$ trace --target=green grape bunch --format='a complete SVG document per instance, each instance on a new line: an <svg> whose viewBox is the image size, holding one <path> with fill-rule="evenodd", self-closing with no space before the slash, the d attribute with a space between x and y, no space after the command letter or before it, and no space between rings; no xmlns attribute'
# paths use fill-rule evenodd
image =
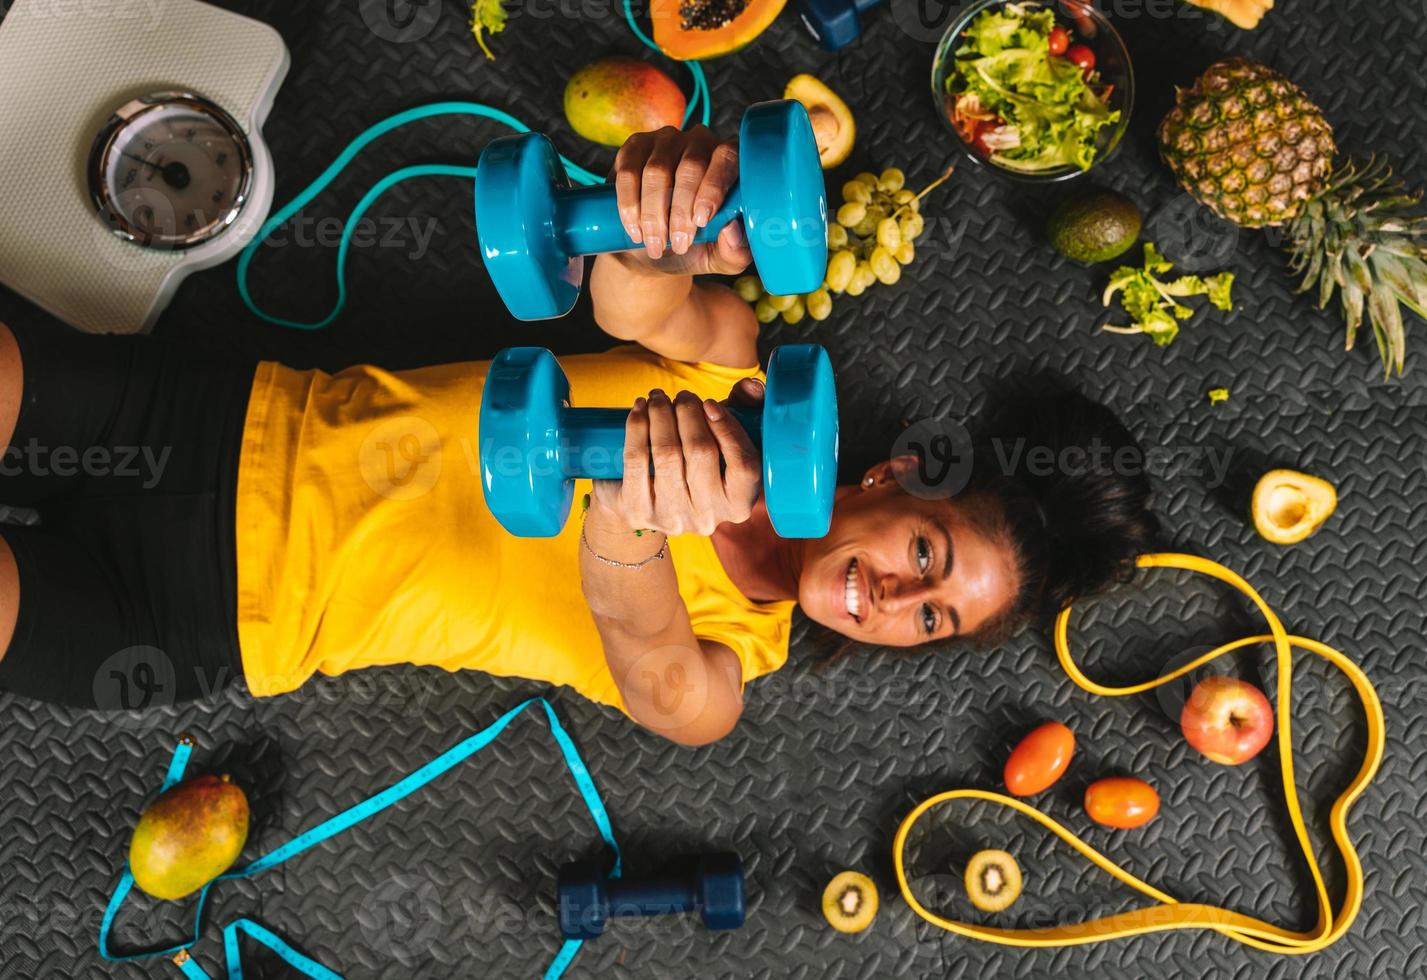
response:
<svg viewBox="0 0 1427 980"><path fill-rule="evenodd" d="M843 202L828 229L829 262L823 286L805 295L775 295L767 293L757 275L739 277L734 286L739 295L753 306L759 322L767 325L780 316L790 325L800 323L806 315L819 322L831 316L834 295L860 296L875 284L894 285L901 279L903 268L916 260L915 241L925 230L925 221L919 209L922 198L952 175L950 170L919 193L905 187L905 173L891 166L878 175L863 171L842 187Z"/></svg>

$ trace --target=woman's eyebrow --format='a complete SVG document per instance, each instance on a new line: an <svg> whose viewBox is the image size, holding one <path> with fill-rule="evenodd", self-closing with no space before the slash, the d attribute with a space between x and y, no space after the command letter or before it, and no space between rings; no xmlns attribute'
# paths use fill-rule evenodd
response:
<svg viewBox="0 0 1427 980"><path fill-rule="evenodd" d="M943 580L949 578L953 568L954 553L951 535L944 521L938 519L934 522L943 539L945 560L942 575Z"/></svg>
<svg viewBox="0 0 1427 980"><path fill-rule="evenodd" d="M946 581L952 572L954 560L954 552L952 538L948 528L944 521L938 519L933 522L943 538L943 544L945 557L942 575L942 580ZM953 635L959 635L961 631L961 622L959 614L953 605L947 604L946 609L947 615L953 626Z"/></svg>

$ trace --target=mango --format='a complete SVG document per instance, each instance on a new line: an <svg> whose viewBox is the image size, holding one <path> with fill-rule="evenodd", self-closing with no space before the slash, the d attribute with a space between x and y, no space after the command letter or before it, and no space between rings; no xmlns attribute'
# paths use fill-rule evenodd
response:
<svg viewBox="0 0 1427 980"><path fill-rule="evenodd" d="M634 133L658 130L666 126L681 127L687 104L685 95L671 78L654 66L635 58L614 56L601 59L582 68L570 78L564 93L565 114L573 129L584 138L607 146L620 146Z"/></svg>
<svg viewBox="0 0 1427 980"><path fill-rule="evenodd" d="M178 900L191 895L229 869L237 859L246 843L249 827L249 807L246 795L225 776L201 775L179 783L153 801L142 814L135 829L129 851L129 867L139 889L160 900Z"/></svg>

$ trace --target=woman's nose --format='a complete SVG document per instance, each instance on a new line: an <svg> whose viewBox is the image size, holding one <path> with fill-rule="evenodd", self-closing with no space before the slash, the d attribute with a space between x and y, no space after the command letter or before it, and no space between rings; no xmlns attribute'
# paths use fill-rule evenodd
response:
<svg viewBox="0 0 1427 980"><path fill-rule="evenodd" d="M886 575L879 579L877 593L879 606L890 611L895 611L922 603L927 599L931 590L929 585L922 579L907 578L894 575Z"/></svg>

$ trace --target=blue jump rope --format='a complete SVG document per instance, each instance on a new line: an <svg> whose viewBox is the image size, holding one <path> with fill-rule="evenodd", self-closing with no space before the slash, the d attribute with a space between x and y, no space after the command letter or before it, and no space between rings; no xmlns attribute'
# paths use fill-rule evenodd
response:
<svg viewBox="0 0 1427 980"><path fill-rule="evenodd" d="M347 302L346 266L355 227L368 210L387 190L411 178L437 176L475 179L476 167L440 164L405 167L390 174L373 186L350 213L343 230L336 263L337 299L329 314L317 321L296 321L268 314L257 305L249 289L248 277L253 258L266 240L330 185L365 147L387 133L414 122L441 116L467 116L488 118L521 133L531 131L520 119L498 108L475 102L442 102L414 108L385 119L359 135L325 171L302 192L268 219L255 239L245 247L238 261L237 282L241 300L254 315L270 324L298 330L319 330L328 327L339 317ZM685 62L693 79L693 93L687 105L682 125L687 126L698 111L702 125L709 125L711 99L705 74L699 62ZM585 186L604 183L604 179L581 167L562 155L561 160L572 181ZM653 50L660 50L635 22L631 0L622 0L627 24L641 42Z"/></svg>
<svg viewBox="0 0 1427 980"><path fill-rule="evenodd" d="M119 911L135 883L127 864L110 898L99 929L99 952L104 959L121 963L171 955L188 980L212 980L211 976L186 952L201 939L204 908L210 887L219 881L251 877L270 869L372 817L405 798L488 746L525 710L537 704L542 708L569 772L603 840L614 851L615 861L610 877L621 876L621 857L609 816L588 769L573 742L546 699L532 698L507 711L494 723L456 745L385 790L328 819L245 866L223 874L203 888L197 900L192 937L179 944L120 954L110 949L109 936ZM340 975L301 953L260 924L244 918L232 921L222 930L228 980L243 980L239 938L242 933L262 944L303 975L319 980L344 980ZM194 747L191 739L183 739L175 749L159 792L167 791L183 778ZM566 940L544 975L545 980L559 980L582 946L582 941Z"/></svg>
<svg viewBox="0 0 1427 980"><path fill-rule="evenodd" d="M135 883L127 864L108 902L99 932L99 952L104 959L121 963L169 955L189 980L213 980L186 951L201 939L203 911L209 890L217 881L250 877L270 869L373 816L420 789L489 745L525 710L535 704L542 707L566 765L600 834L616 855L611 877L621 875L621 859L609 816L580 754L546 699L534 698L514 707L487 728L471 736L385 790L314 827L244 867L223 874L201 890L194 915L194 932L188 940L168 947L119 954L110 949L109 938L115 919ZM521 133L531 129L514 116L495 107L473 102L442 102L414 108L385 119L360 134L316 180L270 218L240 256L236 275L241 300L255 316L273 325L302 330L321 330L337 320L347 302L346 266L355 225L387 190L409 179L432 176L458 177L475 181L476 167L438 164L406 167L387 175L368 191L348 216L339 247L336 266L338 297L332 310L319 321L303 322L274 316L260 309L249 291L248 276L254 256L267 239L330 185L364 148L387 133L414 122L442 116L471 116L491 119ZM257 922L241 917L222 929L228 980L243 980L239 939L243 934L263 945L304 976L320 980L344 980L340 975L306 956ZM709 124L711 99L704 71L698 62L686 62L693 79L693 90L682 124L687 127L697 111L704 126ZM176 747L159 792L166 791L183 779L194 745L185 739ZM545 980L559 980L582 946L582 941L566 940L544 975ZM605 180L562 156L561 160L572 181L584 185L602 184ZM635 21L630 0L622 0L626 22L638 39L651 49L659 50Z"/></svg>

